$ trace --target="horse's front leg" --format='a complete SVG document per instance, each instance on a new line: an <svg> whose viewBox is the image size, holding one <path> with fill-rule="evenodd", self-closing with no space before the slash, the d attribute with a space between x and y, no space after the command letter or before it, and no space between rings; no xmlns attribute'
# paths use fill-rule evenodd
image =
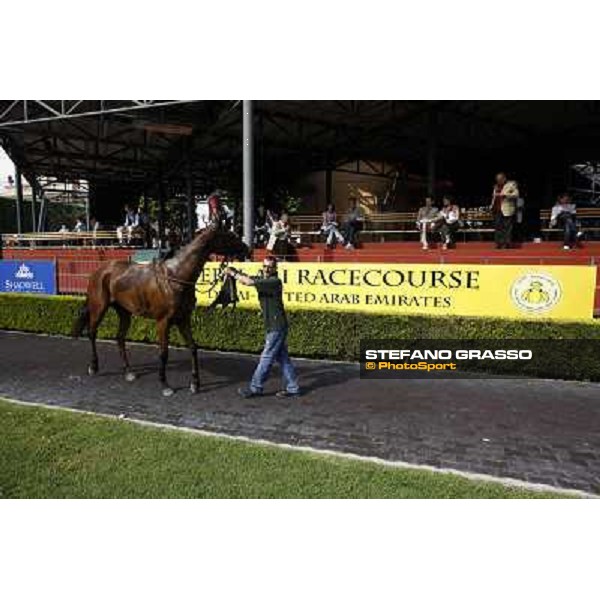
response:
<svg viewBox="0 0 600 600"><path fill-rule="evenodd" d="M170 323L167 318L157 322L157 328L160 351L159 374L159 378L162 385L162 394L167 397L173 395L174 391L167 383L166 374L166 369L168 360L169 338Z"/></svg>
<svg viewBox="0 0 600 600"><path fill-rule="evenodd" d="M199 389L199 373L197 353L197 347L194 340L191 325L191 320L188 319L178 324L178 328L184 340L191 352L192 362L192 380L190 386L191 393L197 393Z"/></svg>

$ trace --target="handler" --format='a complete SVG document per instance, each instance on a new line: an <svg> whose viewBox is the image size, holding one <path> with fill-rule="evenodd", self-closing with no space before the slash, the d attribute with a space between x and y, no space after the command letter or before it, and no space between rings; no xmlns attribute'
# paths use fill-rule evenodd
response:
<svg viewBox="0 0 600 600"><path fill-rule="evenodd" d="M277 274L277 259L273 256L268 256L264 258L261 276L251 277L231 267L226 269L226 273L245 285L256 287L266 330L265 343L260 359L248 388L239 388L238 393L245 398L255 397L262 395L264 384L268 377L272 366L275 361L279 361L286 387L275 394L279 397L296 397L300 395L300 391L295 370L288 354L287 341L288 325L282 297L283 285Z"/></svg>

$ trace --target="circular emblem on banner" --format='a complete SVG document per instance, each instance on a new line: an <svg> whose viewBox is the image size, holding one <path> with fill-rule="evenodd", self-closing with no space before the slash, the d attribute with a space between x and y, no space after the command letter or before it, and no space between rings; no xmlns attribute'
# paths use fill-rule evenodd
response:
<svg viewBox="0 0 600 600"><path fill-rule="evenodd" d="M529 273L518 278L514 282L511 288L511 296L513 301L517 307L526 312L531 313L545 312L552 308L559 302L562 295L562 290L560 284L555 278L550 275L541 273Z"/></svg>

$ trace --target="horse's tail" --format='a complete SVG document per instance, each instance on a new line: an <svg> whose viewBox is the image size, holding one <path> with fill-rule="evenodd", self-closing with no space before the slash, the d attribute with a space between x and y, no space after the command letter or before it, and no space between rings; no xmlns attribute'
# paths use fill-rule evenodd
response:
<svg viewBox="0 0 600 600"><path fill-rule="evenodd" d="M79 314L75 320L73 324L72 332L72 336L76 338L80 337L83 333L85 329L89 327L90 315L90 311L88 306L87 299L85 305L80 309Z"/></svg>

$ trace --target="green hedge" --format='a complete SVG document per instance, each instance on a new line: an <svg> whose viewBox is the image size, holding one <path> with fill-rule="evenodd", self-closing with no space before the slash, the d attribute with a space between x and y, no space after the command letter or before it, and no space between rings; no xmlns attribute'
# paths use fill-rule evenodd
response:
<svg viewBox="0 0 600 600"><path fill-rule="evenodd" d="M325 311L291 311L289 315L290 325L289 347L292 355L339 360L358 360L360 339L410 339L487 340L528 339L579 340L578 344L564 344L564 350L560 352L554 350L542 359L520 366L518 373L513 368L512 373L568 379L600 380L600 353L592 350L600 347L600 324L593 322L526 321L501 319L411 316L371 315ZM73 322L84 301L81 297L29 295L25 294L0 294L0 329L70 335ZM234 350L253 353L261 350L264 337L261 318L255 310L216 311L208 316L202 308L195 311L193 323L195 338L200 346L207 349ZM128 339L144 342L156 342L154 321L134 317ZM107 314L98 335L103 338L114 338L117 327L116 314L111 310ZM497 363L493 368L496 373L510 373L510 363ZM184 345L175 328L170 339L174 345Z"/></svg>

